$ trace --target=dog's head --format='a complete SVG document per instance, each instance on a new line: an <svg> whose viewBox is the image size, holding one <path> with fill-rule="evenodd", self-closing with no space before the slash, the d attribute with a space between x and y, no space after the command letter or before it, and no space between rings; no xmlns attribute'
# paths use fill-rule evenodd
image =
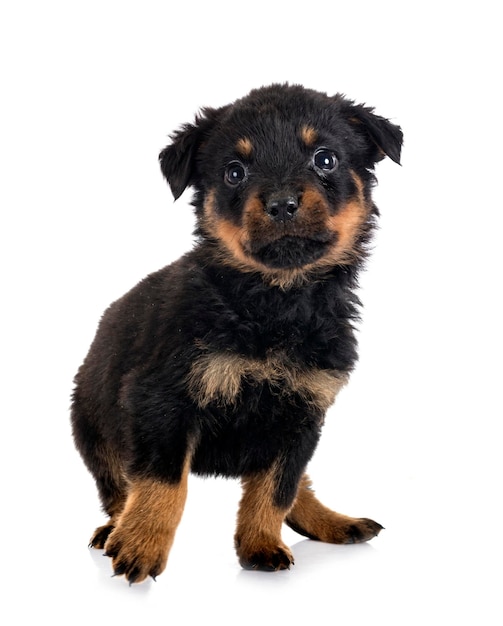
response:
<svg viewBox="0 0 503 626"><path fill-rule="evenodd" d="M222 260L244 271L258 271L271 278L302 275L334 266L353 263L362 257L377 211L370 197L375 163L387 156L399 164L402 138L401 128L374 113L373 109L353 103L339 94L333 97L298 86L275 85L252 91L248 96L224 107L203 109L193 124L187 124L172 137L173 142L160 153L161 169L177 199L189 184L197 190L194 201L198 218L198 233L212 243Z"/></svg>

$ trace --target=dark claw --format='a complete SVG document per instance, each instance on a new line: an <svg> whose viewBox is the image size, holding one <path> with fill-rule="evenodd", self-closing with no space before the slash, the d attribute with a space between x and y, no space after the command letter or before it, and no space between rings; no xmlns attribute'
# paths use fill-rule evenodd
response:
<svg viewBox="0 0 503 626"><path fill-rule="evenodd" d="M104 552L104 556L112 558L116 557L118 553L117 551L108 550Z"/></svg>
<svg viewBox="0 0 503 626"><path fill-rule="evenodd" d="M129 582L129 586L130 586L134 583L135 583L138 578L140 573L140 569L138 567L134 567L130 572L126 574L126 577Z"/></svg>
<svg viewBox="0 0 503 626"><path fill-rule="evenodd" d="M127 566L123 563L120 563L116 565L114 571L114 575L119 576L123 575L125 574L127 570Z"/></svg>
<svg viewBox="0 0 503 626"><path fill-rule="evenodd" d="M349 534L346 543L359 543L367 541L372 538L377 536L383 528L379 523L367 518L363 518L359 520L358 519L359 525L353 524L348 529Z"/></svg>
<svg viewBox="0 0 503 626"><path fill-rule="evenodd" d="M248 560L241 558L240 560L240 564L244 569L269 572L288 569L289 571L291 565L294 564L287 555L281 552L277 554L273 554L269 556L264 554L253 555L255 558Z"/></svg>
<svg viewBox="0 0 503 626"><path fill-rule="evenodd" d="M114 526L110 525L96 530L87 547L94 548L104 548L106 541L111 533L114 529Z"/></svg>

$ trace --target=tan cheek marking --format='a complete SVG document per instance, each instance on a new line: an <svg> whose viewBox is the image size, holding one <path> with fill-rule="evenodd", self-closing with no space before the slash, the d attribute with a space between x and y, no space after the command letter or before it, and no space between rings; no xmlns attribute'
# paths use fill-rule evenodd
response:
<svg viewBox="0 0 503 626"><path fill-rule="evenodd" d="M262 240L263 242L270 240L272 231L269 217L266 213L263 202L260 199L257 194L252 194L247 200L244 206L243 213L243 224L248 234L249 240ZM255 261L256 267L261 269L264 267L257 261ZM245 249L247 251L246 244L250 242L245 242Z"/></svg>
<svg viewBox="0 0 503 626"><path fill-rule="evenodd" d="M329 215L329 206L326 200L320 192L314 188L306 187L302 195L302 202L300 208L301 212L304 208L305 211L303 216L306 222L312 222L316 220L321 220L325 222Z"/></svg>
<svg viewBox="0 0 503 626"><path fill-rule="evenodd" d="M340 211L335 216L331 216L328 221L331 230L338 233L338 240L336 246L338 250L346 250L351 248L361 230L361 228L365 221L368 213L366 209L356 201L351 201Z"/></svg>
<svg viewBox="0 0 503 626"><path fill-rule="evenodd" d="M324 198L319 191L314 188L310 187L306 187L302 195L302 203L311 206L321 203L325 204Z"/></svg>
<svg viewBox="0 0 503 626"><path fill-rule="evenodd" d="M245 204L244 208L244 212L245 220L255 219L259 219L263 218L265 214L264 210L264 206L257 194L252 194L248 199Z"/></svg>
<svg viewBox="0 0 503 626"><path fill-rule="evenodd" d="M205 200L203 210L204 213L203 226L210 235L220 241L225 247L225 251L238 261L247 264L248 260L243 250L243 246L246 239L246 234L243 228L217 216L215 210L215 191L211 190L208 194Z"/></svg>
<svg viewBox="0 0 503 626"><path fill-rule="evenodd" d="M247 261L246 256L243 251L243 242L245 239L245 233L243 229L225 220L218 220L215 225L215 233L219 240L223 242L232 255L241 261Z"/></svg>
<svg viewBox="0 0 503 626"><path fill-rule="evenodd" d="M356 173L352 172L352 176L357 188L357 192L356 197L351 200L335 215L329 217L327 222L330 229L338 235L336 243L329 257L330 260L337 262L344 262L345 258L349 258L357 253L354 248L357 239L364 229L370 214L370 209L364 198L363 189L363 183Z"/></svg>

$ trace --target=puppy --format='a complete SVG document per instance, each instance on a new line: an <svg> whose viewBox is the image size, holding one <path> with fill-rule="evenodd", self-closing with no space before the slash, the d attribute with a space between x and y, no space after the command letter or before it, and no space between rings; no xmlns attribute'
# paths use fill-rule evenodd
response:
<svg viewBox="0 0 503 626"><path fill-rule="evenodd" d="M316 499L305 471L317 445L326 413L358 359L353 328L360 306L355 290L378 213L371 197L374 164L386 156L399 163L403 133L398 126L340 95L330 96L295 85L275 85L255 90L229 106L203 109L192 124L183 125L160 155L160 166L176 200L189 185L195 190L193 202L197 219L195 247L178 261L148 276L105 312L89 352L75 378L71 417L75 443L96 482L108 523L95 531L90 544L112 558L113 571L133 583L162 573L184 508L189 473L241 478L243 488L235 536L235 547L242 568L270 571L288 569L295 560L280 536L283 522L308 538L335 543L364 542L376 536L383 527L370 519L348 517L328 509Z"/></svg>

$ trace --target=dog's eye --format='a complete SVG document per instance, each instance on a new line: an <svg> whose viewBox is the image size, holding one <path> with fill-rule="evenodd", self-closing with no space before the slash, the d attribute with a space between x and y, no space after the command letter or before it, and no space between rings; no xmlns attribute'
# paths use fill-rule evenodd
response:
<svg viewBox="0 0 503 626"><path fill-rule="evenodd" d="M313 160L314 165L316 169L321 171L324 173L328 173L334 171L338 165L338 161L335 153L325 148L320 148L314 153Z"/></svg>
<svg viewBox="0 0 503 626"><path fill-rule="evenodd" d="M238 185L243 181L244 181L247 175L247 171L244 165L243 165L238 161L233 161L226 167L225 172L224 178L226 183L232 186Z"/></svg>

